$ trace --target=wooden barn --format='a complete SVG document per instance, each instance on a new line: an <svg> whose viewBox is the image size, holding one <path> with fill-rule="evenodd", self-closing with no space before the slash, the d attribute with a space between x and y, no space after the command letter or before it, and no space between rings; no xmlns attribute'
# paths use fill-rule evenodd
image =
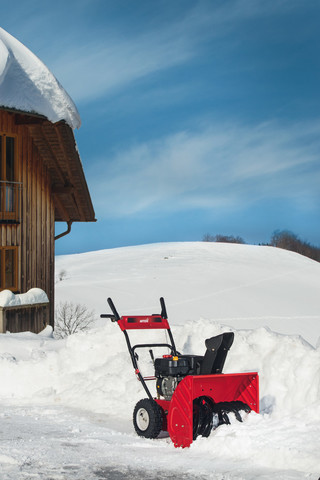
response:
<svg viewBox="0 0 320 480"><path fill-rule="evenodd" d="M0 291L7 290L20 294L35 288L42 289L47 295L49 303L36 303L14 306L0 306L0 330L14 332L27 330L37 333L47 324L54 325L55 241L55 222L66 222L66 233L70 232L72 222L95 222L95 215L81 162L75 141L72 125L63 118L63 113L51 114L53 121L41 112L45 103L43 99L27 111L20 110L18 100L16 105L12 99L12 80L11 78L10 97L6 96L6 83L0 80L0 267ZM5 32L2 37L9 42L15 40ZM28 100L32 102L32 91ZM12 56L12 43L9 52Z"/></svg>

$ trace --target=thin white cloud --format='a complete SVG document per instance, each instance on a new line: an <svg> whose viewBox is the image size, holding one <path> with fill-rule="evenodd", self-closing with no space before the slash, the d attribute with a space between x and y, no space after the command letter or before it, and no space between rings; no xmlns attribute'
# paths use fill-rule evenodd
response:
<svg viewBox="0 0 320 480"><path fill-rule="evenodd" d="M54 70L62 73L59 77L63 77L63 84L70 85L73 97L79 102L92 100L108 94L110 95L116 91L131 83L152 73L183 63L190 55L189 48L183 48L179 45L172 46L168 40L158 42L147 34L133 39L119 39L111 38L101 43L89 42L79 48L77 52L68 50L60 59Z"/></svg>
<svg viewBox="0 0 320 480"><path fill-rule="evenodd" d="M270 15L282 8L289 8L288 2L280 2L277 6L258 4L252 0L248 2L238 0L217 5L207 2L188 5L178 18L173 16L166 24L142 23L139 33L124 30L123 27L106 22L103 32L99 31L84 32L82 37L76 36L65 44L67 39L64 35L64 46L56 49L56 53L63 52L52 59L51 67L61 82L70 93L76 102L86 102L109 95L113 95L122 89L127 88L133 83L150 75L193 61L199 55L210 55L213 62L215 56L222 56L225 48L236 48L238 44L232 33L240 21L250 18ZM211 38L223 40L223 45L220 41L210 47L210 52L206 52L206 42Z"/></svg>
<svg viewBox="0 0 320 480"><path fill-rule="evenodd" d="M72 88L72 96L79 102L92 100L107 95L111 95L135 81L150 75L184 63L196 55L195 41L183 28L184 22L167 25L156 30L149 30L143 25L140 33L132 35L130 33L116 32L111 27L103 34L93 35L85 39L81 39L72 46L65 49L64 53L54 60L52 67L63 84Z"/></svg>
<svg viewBox="0 0 320 480"><path fill-rule="evenodd" d="M144 21L133 16L132 21L140 21L138 29L131 30L108 14L108 5L93 7L104 19L96 18L97 29L91 23L86 21L86 16L92 18L93 3L87 0L77 2L60 2L52 7L40 8L40 0L31 0L26 8L23 3L20 7L20 18L16 19L16 12L7 12L7 25L2 25L15 35L36 53L49 67L76 102L87 102L109 95L114 95L119 89L128 88L132 83L151 75L193 61L199 55L210 55L213 63L215 56L223 56L226 48L237 48L239 40L235 33L240 22L248 19L265 17L293 9L299 6L296 2L287 0L275 2L257 2L253 0L236 0L225 2L186 2L185 6L178 15L174 8L170 9L167 4L163 4L163 10L168 13L167 22L156 22L157 8L153 18L151 9ZM210 44L210 51L205 50L209 39L218 41ZM127 18L130 14L124 9L122 18ZM13 25L14 30L10 31L10 21ZM158 10L162 8L160 3Z"/></svg>
<svg viewBox="0 0 320 480"><path fill-rule="evenodd" d="M265 198L276 198L297 199L302 195L315 199L319 199L318 187L320 179L319 154L320 141L315 134L316 125L280 126L274 123L267 123L254 128L234 125L213 125L199 132L182 132L120 152L111 159L102 159L93 163L91 171L91 188L98 216L124 216L152 210L175 211L190 208L206 208L223 207L234 208L242 204L249 204ZM92 171L99 171L99 178L92 177Z"/></svg>

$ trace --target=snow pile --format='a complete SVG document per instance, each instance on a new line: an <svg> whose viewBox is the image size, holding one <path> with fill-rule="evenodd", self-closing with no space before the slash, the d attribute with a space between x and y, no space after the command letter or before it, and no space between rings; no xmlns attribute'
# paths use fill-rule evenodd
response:
<svg viewBox="0 0 320 480"><path fill-rule="evenodd" d="M109 324L87 333L80 333L58 341L53 338L50 326L40 335L29 333L0 335L0 358L6 361L0 363L1 398L17 402L57 402L117 417L125 417L131 419L132 408L143 392L134 375L123 334L116 324ZM298 337L279 335L265 328L254 330L235 331L235 340L226 362L224 373L258 371L260 378L260 412L270 414L274 419L299 413L303 409L313 408L320 400L320 349L315 349ZM202 320L187 323L184 327L178 326L172 327L179 351L203 355L205 351L204 339L231 330L227 327L213 322ZM140 335L139 341L146 339Z"/></svg>
<svg viewBox="0 0 320 480"><path fill-rule="evenodd" d="M320 402L320 348L315 349L299 336L291 336L274 333L270 329L262 327L254 330L240 330L235 332L235 339L224 368L224 373L255 371L259 372L260 386L260 412L271 414L273 418L279 418L299 412L304 408L309 408ZM198 322L191 322L181 329L181 337L186 337L182 350L187 353L204 353L204 347L201 340L226 331L233 331L229 328L203 320Z"/></svg>
<svg viewBox="0 0 320 480"><path fill-rule="evenodd" d="M7 307L25 305L44 303L48 303L49 301L46 293L42 290L38 288L31 288L28 292L21 294L15 294L9 290L4 290L0 292L0 307Z"/></svg>
<svg viewBox="0 0 320 480"><path fill-rule="evenodd" d="M3 29L0 27L0 106L27 112L40 114L45 116L53 123L64 120L73 128L79 128L81 123L79 114L75 105L70 97L47 67L27 48Z"/></svg>

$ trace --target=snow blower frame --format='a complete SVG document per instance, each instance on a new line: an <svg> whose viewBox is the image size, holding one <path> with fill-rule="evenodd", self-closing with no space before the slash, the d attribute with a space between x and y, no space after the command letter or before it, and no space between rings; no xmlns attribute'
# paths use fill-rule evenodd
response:
<svg viewBox="0 0 320 480"><path fill-rule="evenodd" d="M234 413L237 420L242 421L240 411L248 412L252 410L259 413L259 380L257 372L221 374L227 354L233 342L234 334L229 332L205 340L206 351L204 356L196 355L182 355L177 351L168 320L164 299L160 297L161 313L144 316L119 316L111 298L107 298L112 314L102 314L100 318L110 318L113 322L117 322L125 337L128 349L135 372L143 387L148 397L141 400L136 404L133 415L133 424L138 435L148 438L157 438L161 431L167 431L176 447L189 447L193 441L200 435L208 437L212 429L224 423L231 423L227 414ZM170 343L152 343L131 345L128 330L155 330L162 329L167 332ZM137 349L148 349L155 368L155 375L150 377L142 376L138 364ZM153 351L154 347L167 347L170 351L170 355L164 355L160 358L154 358ZM153 397L147 385L147 380L156 380L157 398Z"/></svg>

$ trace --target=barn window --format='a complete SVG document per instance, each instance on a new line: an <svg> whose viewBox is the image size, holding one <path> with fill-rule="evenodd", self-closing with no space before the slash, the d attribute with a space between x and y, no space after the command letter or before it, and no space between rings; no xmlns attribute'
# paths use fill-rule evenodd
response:
<svg viewBox="0 0 320 480"><path fill-rule="evenodd" d="M10 221L14 221L19 219L20 189L20 184L14 180L16 180L16 138L12 136L0 135L0 219Z"/></svg>
<svg viewBox="0 0 320 480"><path fill-rule="evenodd" d="M7 289L14 291L18 290L17 280L18 276L17 272L18 262L18 247L0 247L0 290Z"/></svg>

